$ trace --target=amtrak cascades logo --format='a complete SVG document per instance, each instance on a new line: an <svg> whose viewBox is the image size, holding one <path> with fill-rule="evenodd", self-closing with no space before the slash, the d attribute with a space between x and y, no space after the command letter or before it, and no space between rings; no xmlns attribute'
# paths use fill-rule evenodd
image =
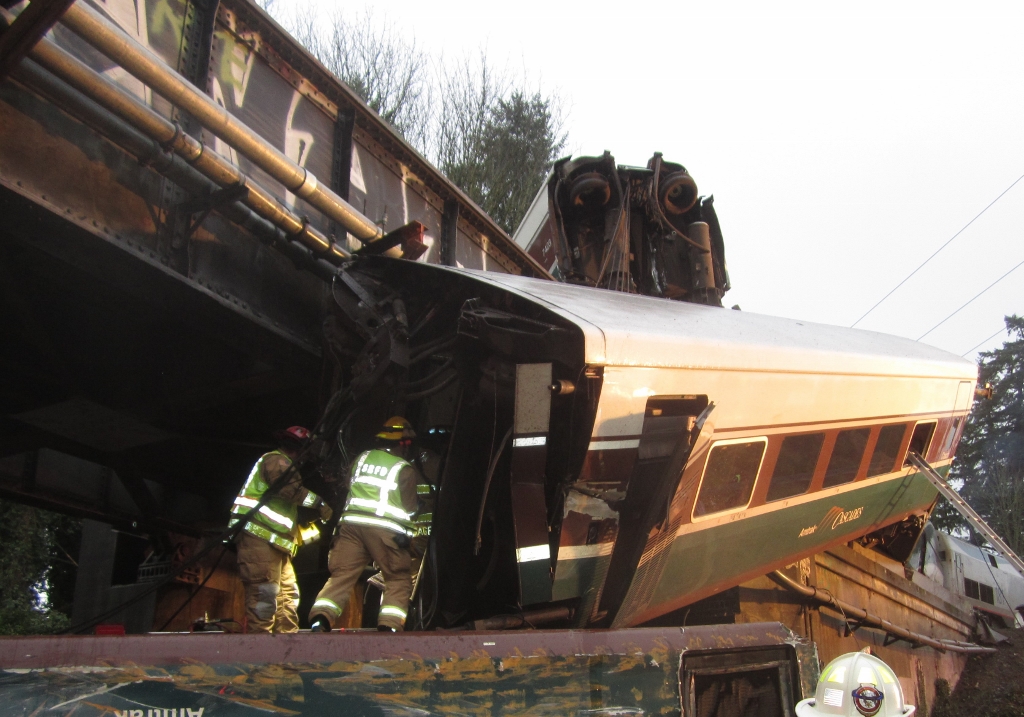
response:
<svg viewBox="0 0 1024 717"><path fill-rule="evenodd" d="M861 506L851 510L845 511L838 506L834 506L829 510L818 524L804 528L797 537L804 537L823 530L828 526L833 530L842 525L856 520L861 517L865 507Z"/></svg>

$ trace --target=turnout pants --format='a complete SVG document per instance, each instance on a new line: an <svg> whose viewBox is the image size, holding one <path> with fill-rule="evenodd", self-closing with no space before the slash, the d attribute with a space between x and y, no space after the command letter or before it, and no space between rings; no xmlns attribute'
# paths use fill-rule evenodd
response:
<svg viewBox="0 0 1024 717"><path fill-rule="evenodd" d="M377 625L403 630L412 590L411 569L411 558L408 548L400 548L395 541L397 533L386 529L341 522L330 550L328 562L330 578L319 593L310 612L310 622L318 615L326 616L334 626L347 604L353 587L368 564L373 560L384 575L385 587Z"/></svg>
<svg viewBox="0 0 1024 717"><path fill-rule="evenodd" d="M237 560L240 576L245 589L247 628L248 633L293 633L298 631L298 617L299 591L291 561L290 555L272 546L267 542L244 531L239 536L237 544L238 549Z"/></svg>

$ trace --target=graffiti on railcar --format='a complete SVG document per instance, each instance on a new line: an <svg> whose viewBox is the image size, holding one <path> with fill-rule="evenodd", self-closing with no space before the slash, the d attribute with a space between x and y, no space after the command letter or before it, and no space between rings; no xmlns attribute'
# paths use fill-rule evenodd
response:
<svg viewBox="0 0 1024 717"><path fill-rule="evenodd" d="M279 714L414 715L496 715L579 714L600 715L679 714L678 655L665 647L630 655L517 655L498 658L484 654L440 659L396 659L367 662L302 663L282 665L208 664L193 663L170 667L142 667L134 664L40 670L0 672L0 688L6 697L0 715L74 711L76 715L125 715L129 717L216 717L220 715Z"/></svg>
<svg viewBox="0 0 1024 717"><path fill-rule="evenodd" d="M240 29L234 30L219 22L214 32L210 61L210 81L208 92L215 101L295 162L308 170L322 182L330 181L333 160L334 120L273 69L257 52L261 39L258 34ZM330 231L330 223L323 214L305 202L212 134L207 133L205 139L223 156L227 157L286 204L296 209L315 226L325 232Z"/></svg>

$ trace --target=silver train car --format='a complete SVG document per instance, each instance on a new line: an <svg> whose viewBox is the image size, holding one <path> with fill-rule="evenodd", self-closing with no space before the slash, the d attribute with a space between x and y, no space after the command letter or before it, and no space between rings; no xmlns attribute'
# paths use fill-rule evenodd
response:
<svg viewBox="0 0 1024 717"><path fill-rule="evenodd" d="M489 615L527 612L557 617L575 626L629 626L643 624L703 598L835 545L865 536L902 561L908 557L936 500L937 491L905 458L913 450L945 473L953 458L975 392L976 366L961 358L907 339L664 299L519 277L375 258L348 267L334 284L335 313L327 325L339 371L333 385L347 385L362 396L351 426L368 425L397 411L444 439L428 572L419 588L422 624L451 625ZM351 427L340 443L359 441Z"/></svg>
<svg viewBox="0 0 1024 717"><path fill-rule="evenodd" d="M1005 627L1024 627L1024 577L1003 557L936 529L930 522L922 532L922 537L907 564L918 573L941 585L947 590L963 598L974 608L996 619L996 623Z"/></svg>

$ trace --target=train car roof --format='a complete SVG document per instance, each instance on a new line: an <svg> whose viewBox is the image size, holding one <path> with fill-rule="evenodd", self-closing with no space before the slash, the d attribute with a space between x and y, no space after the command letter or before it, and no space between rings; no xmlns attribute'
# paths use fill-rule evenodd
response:
<svg viewBox="0 0 1024 717"><path fill-rule="evenodd" d="M978 377L976 364L934 347L902 337L670 300L482 271L459 269L455 270L537 302L578 326L584 332L586 363L597 365L807 373L952 378L974 381Z"/></svg>
<svg viewBox="0 0 1024 717"><path fill-rule="evenodd" d="M995 560L999 569L1014 575L1018 575L1018 572L1008 560L1000 554L987 551L981 548L948 533L936 530L936 533L944 538L949 548L955 551L979 560L983 560L988 561L990 558Z"/></svg>

